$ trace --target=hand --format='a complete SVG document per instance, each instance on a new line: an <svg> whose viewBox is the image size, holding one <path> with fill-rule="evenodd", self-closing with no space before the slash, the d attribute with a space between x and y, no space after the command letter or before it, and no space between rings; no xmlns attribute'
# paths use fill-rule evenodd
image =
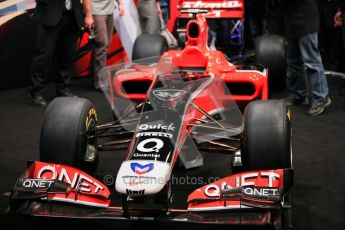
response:
<svg viewBox="0 0 345 230"><path fill-rule="evenodd" d="M124 8L122 3L119 3L118 6L119 15L122 16L124 15Z"/></svg>
<svg viewBox="0 0 345 230"><path fill-rule="evenodd" d="M162 15L162 11L160 6L160 2L158 0L156 5L157 7L158 16L159 14L161 16Z"/></svg>
<svg viewBox="0 0 345 230"><path fill-rule="evenodd" d="M94 20L92 16L92 15L87 16L89 15L85 16L84 23L85 28L88 29L92 29L94 26Z"/></svg>
<svg viewBox="0 0 345 230"><path fill-rule="evenodd" d="M342 14L342 13L343 12L339 11L335 14L334 19L334 27L339 27L343 25Z"/></svg>

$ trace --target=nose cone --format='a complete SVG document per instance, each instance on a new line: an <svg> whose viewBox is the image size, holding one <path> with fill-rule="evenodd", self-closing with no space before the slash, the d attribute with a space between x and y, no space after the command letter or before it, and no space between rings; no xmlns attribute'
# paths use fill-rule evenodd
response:
<svg viewBox="0 0 345 230"><path fill-rule="evenodd" d="M117 175L115 188L117 192L133 196L152 195L157 193L161 191L169 180L170 180L171 170L170 164L158 161L138 160L129 160L123 162L121 166Z"/></svg>

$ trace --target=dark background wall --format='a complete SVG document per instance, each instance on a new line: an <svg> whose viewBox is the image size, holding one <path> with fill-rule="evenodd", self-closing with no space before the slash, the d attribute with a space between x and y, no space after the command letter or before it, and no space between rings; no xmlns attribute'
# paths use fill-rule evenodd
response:
<svg viewBox="0 0 345 230"><path fill-rule="evenodd" d="M27 12L12 19L0 26L0 90L17 87L26 86L28 83L28 78L35 47L35 39L36 29L34 24L31 19L30 15Z"/></svg>

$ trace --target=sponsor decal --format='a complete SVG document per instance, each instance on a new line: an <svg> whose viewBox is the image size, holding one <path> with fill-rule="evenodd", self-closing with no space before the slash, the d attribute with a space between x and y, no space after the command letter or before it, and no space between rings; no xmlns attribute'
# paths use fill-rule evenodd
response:
<svg viewBox="0 0 345 230"><path fill-rule="evenodd" d="M162 137L173 138L173 135L169 133L157 132L140 132L142 133L138 133L137 132L136 137L154 136Z"/></svg>
<svg viewBox="0 0 345 230"><path fill-rule="evenodd" d="M162 90L154 90L153 93L155 96L161 100L165 101L174 100L182 96L185 92L186 91L174 89L164 89Z"/></svg>
<svg viewBox="0 0 345 230"><path fill-rule="evenodd" d="M21 185L26 188L32 188L36 189L49 188L52 184L54 181L55 180L39 179L23 179Z"/></svg>
<svg viewBox="0 0 345 230"><path fill-rule="evenodd" d="M88 111L88 115L87 115L85 123L86 127L89 127L90 123L90 122L92 119L93 116L97 122L97 113L95 109L96 108L92 108Z"/></svg>
<svg viewBox="0 0 345 230"><path fill-rule="evenodd" d="M144 182L140 180L138 181L133 180L128 182L129 186L133 186L132 187L144 184Z"/></svg>
<svg viewBox="0 0 345 230"><path fill-rule="evenodd" d="M164 125L160 124L154 125L142 124L139 126L139 130L142 131L150 130L155 129L160 129L170 131L175 131L175 126L174 128L173 123L169 124L171 125Z"/></svg>
<svg viewBox="0 0 345 230"><path fill-rule="evenodd" d="M134 190L126 189L126 194L129 195L144 195L145 193L145 189L141 190Z"/></svg>
<svg viewBox="0 0 345 230"><path fill-rule="evenodd" d="M214 2L209 2L198 1L194 2L183 2L182 4L182 8L211 8L209 9L216 8L240 8L242 7L242 3L239 1L232 1Z"/></svg>
<svg viewBox="0 0 345 230"><path fill-rule="evenodd" d="M141 158L159 158L160 156L160 154L152 154L148 153L146 154L136 153L132 156L134 157Z"/></svg>
<svg viewBox="0 0 345 230"><path fill-rule="evenodd" d="M288 109L287 116L289 120L290 122L291 120L291 111L292 110Z"/></svg>
<svg viewBox="0 0 345 230"><path fill-rule="evenodd" d="M76 189L78 186L78 190L87 193L98 193L99 191L104 189L102 185L98 183L91 178L86 175L73 171L73 175L67 171L64 167L59 167L59 171L57 168L50 165L46 165L41 168L38 173L37 178L42 179L48 180L48 179L52 180L56 179L67 183L70 184L72 189Z"/></svg>
<svg viewBox="0 0 345 230"><path fill-rule="evenodd" d="M162 124L148 125L144 124L138 127L142 130L145 130L138 133L135 135L137 139L136 145L133 151L130 159L136 160L145 159L153 159L161 161L165 161L172 156L171 152L174 146L173 145L174 141L172 133L167 133L163 131L159 132L151 132L146 130L155 129L161 129L174 130L175 128L172 123L169 125L160 125Z"/></svg>
<svg viewBox="0 0 345 230"><path fill-rule="evenodd" d="M272 172L262 172L260 173L249 173L236 177L236 183L235 188L242 187L255 186L255 180L259 178L259 177L268 179L268 182L267 187L271 189L273 185L273 181L277 180L281 179L280 178L279 174ZM217 184L211 184L205 187L204 192L205 195L209 197L219 197L221 193L222 190L234 188L225 182L221 182L220 188ZM247 192L250 193L249 189Z"/></svg>
<svg viewBox="0 0 345 230"><path fill-rule="evenodd" d="M146 180L156 180L156 177L142 176L138 176L126 175L121 177L123 178L121 179L134 181L137 180L143 180L141 181Z"/></svg>
<svg viewBox="0 0 345 230"><path fill-rule="evenodd" d="M206 187L204 191L204 194L209 197L219 197L220 195L220 191L225 189L229 187L224 181L221 185L221 188L218 187L220 186L213 184L211 184Z"/></svg>
<svg viewBox="0 0 345 230"><path fill-rule="evenodd" d="M140 124L138 128L139 132L134 135L137 139L135 148L132 153L133 154L131 158L136 160L145 159L151 158L160 161L169 162L172 157L171 151L173 151L175 142L174 137L175 130L174 123L160 123L156 122L154 123L144 124Z"/></svg>
<svg viewBox="0 0 345 230"><path fill-rule="evenodd" d="M151 221L155 220L155 217L145 216L130 216L129 219L134 220L138 220Z"/></svg>
<svg viewBox="0 0 345 230"><path fill-rule="evenodd" d="M243 188L243 193L249 196L260 197L266 197L264 198L271 197L275 197L279 196L279 189L277 188L271 188L253 187L246 187L248 188Z"/></svg>
<svg viewBox="0 0 345 230"><path fill-rule="evenodd" d="M139 175L142 175L147 173L153 170L154 168L154 163L151 163L143 165L139 163L131 163L131 167L132 171Z"/></svg>
<svg viewBox="0 0 345 230"><path fill-rule="evenodd" d="M166 183L167 180L163 177L153 177L140 175L138 176L134 176L126 175L121 177L124 184L128 185L133 187L139 185L155 185L159 184Z"/></svg>
<svg viewBox="0 0 345 230"><path fill-rule="evenodd" d="M138 151L146 153L151 152L159 152L159 151L164 145L163 141L159 139L155 138L150 138L142 141L137 145L137 149Z"/></svg>

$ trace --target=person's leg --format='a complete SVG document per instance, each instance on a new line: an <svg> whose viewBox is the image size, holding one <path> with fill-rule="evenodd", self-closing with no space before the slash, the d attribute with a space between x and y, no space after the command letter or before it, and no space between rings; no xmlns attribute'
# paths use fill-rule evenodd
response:
<svg viewBox="0 0 345 230"><path fill-rule="evenodd" d="M306 71L307 78L311 84L312 98L315 103L324 99L328 96L329 91L328 90L328 86L326 77L324 72L324 68L322 62L319 50L318 49L318 38L317 33L313 33L302 37L299 40L299 44L301 51L302 60L303 60Z"/></svg>
<svg viewBox="0 0 345 230"><path fill-rule="evenodd" d="M170 17L169 7L170 3L170 1L166 0L160 0L160 4L162 12L162 16L164 20L165 23L167 24Z"/></svg>
<svg viewBox="0 0 345 230"><path fill-rule="evenodd" d="M288 97L289 99L295 101L291 103L294 103L299 104L298 101L302 101L307 97L306 80L305 76L303 63L301 59L301 55L297 39L289 39L287 42L287 57L288 71L287 75L289 84L288 85Z"/></svg>
<svg viewBox="0 0 345 230"><path fill-rule="evenodd" d="M108 16L106 15L94 15L95 26L97 33L96 37L94 38L94 42L95 46L94 47L93 54L94 64L92 74L93 72L94 87L95 89L99 89L98 78L99 72L106 64L107 52L109 44L109 35L108 31L109 23L107 20Z"/></svg>
<svg viewBox="0 0 345 230"><path fill-rule="evenodd" d="M143 34L147 32L143 30L145 29L144 28L146 24L146 19L142 13L143 13L143 9L145 6L145 1L143 0L139 0L138 3L137 9L138 13L139 21L141 30Z"/></svg>
<svg viewBox="0 0 345 230"><path fill-rule="evenodd" d="M249 25L251 34L253 41L257 37L267 33L267 20L268 14L267 16L268 8L268 1L264 0L265 1L252 1L251 6L245 10L249 11L248 12Z"/></svg>
<svg viewBox="0 0 345 230"><path fill-rule="evenodd" d="M327 80L324 72L324 68L322 62L319 50L318 49L318 37L317 33L313 33L302 37L299 40L299 44L301 52L302 59L304 63L307 79L310 81L311 87L313 105L308 113L311 115L318 115L322 113L326 107L330 104L330 100L328 96L329 93Z"/></svg>
<svg viewBox="0 0 345 230"><path fill-rule="evenodd" d="M106 18L107 32L107 40L108 38L107 42L108 46L107 44L107 51L109 50L109 46L111 45L114 29L114 27L113 14L109 15L108 14Z"/></svg>
<svg viewBox="0 0 345 230"><path fill-rule="evenodd" d="M139 17L141 25L142 33L145 34L152 34L159 33L160 27L156 3L156 0L139 0L138 9Z"/></svg>
<svg viewBox="0 0 345 230"><path fill-rule="evenodd" d="M34 56L33 61L31 66L29 90L31 97L31 102L33 105L44 106L46 105L45 101L42 96L43 83L46 78L53 56L56 44L58 37L58 27L51 27L40 25L38 26L35 55Z"/></svg>
<svg viewBox="0 0 345 230"><path fill-rule="evenodd" d="M59 31L58 50L58 74L55 81L56 89L58 96L75 96L70 90L70 85L73 66L76 58L76 51L77 39L80 34L80 31L77 25L73 12L65 12L68 14L63 16L61 24L61 30Z"/></svg>

